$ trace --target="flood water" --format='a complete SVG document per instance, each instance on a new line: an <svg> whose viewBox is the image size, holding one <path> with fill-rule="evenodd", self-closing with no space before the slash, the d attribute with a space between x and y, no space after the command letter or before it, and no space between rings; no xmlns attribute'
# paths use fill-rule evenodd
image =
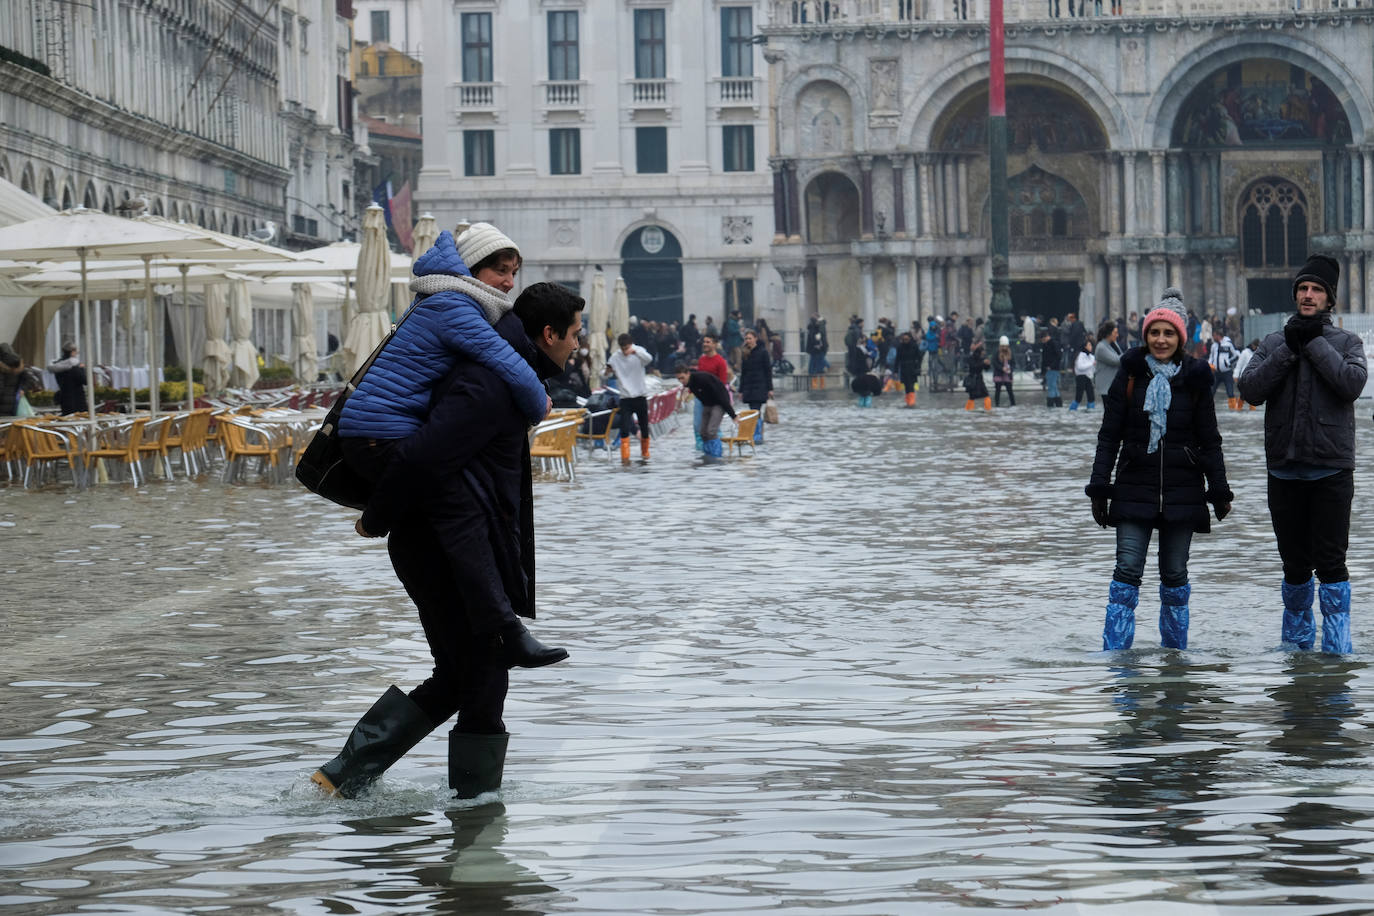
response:
<svg viewBox="0 0 1374 916"><path fill-rule="evenodd" d="M1374 787L1367 650L1345 658L1279 650L1279 568L1265 506L1261 411L1221 415L1235 512L1194 544L1191 649L1159 649L1154 587L1143 589L1135 650L1101 653L1101 621L1115 542L1092 522L1084 493L1099 416L1046 410L1030 390L1017 409L967 415L953 397L924 395L913 412L888 395L867 411L845 400L792 395L756 458L694 468L689 428L657 441L648 467L584 458L576 482L536 484L541 613L533 631L573 656L556 667L514 673L505 720L512 733L502 793L458 804L446 790L446 730L430 735L364 799L324 800L306 780L389 683L408 689L429 673L427 648L379 543L352 535L353 515L292 487L155 480L146 487L0 489L3 673L0 683L0 908L15 913L903 914L961 910L1120 914L1260 912L1323 914L1374 912ZM1370 478L1358 473L1351 557L1356 649L1373 648ZM1360 405L1359 454L1374 459L1374 427Z"/></svg>

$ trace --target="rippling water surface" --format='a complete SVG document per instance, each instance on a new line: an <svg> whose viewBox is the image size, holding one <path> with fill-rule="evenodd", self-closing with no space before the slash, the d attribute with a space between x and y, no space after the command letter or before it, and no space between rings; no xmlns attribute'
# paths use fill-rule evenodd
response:
<svg viewBox="0 0 1374 916"><path fill-rule="evenodd" d="M461 804L447 798L445 730L432 734L363 800L322 800L305 779L390 682L409 689L429 670L428 650L380 546L351 534L353 516L293 487L225 486L216 481L0 493L3 682L0 686L0 906L16 913L375 913L876 914L1029 908L1048 913L1238 912L1355 913L1374 911L1374 800L1366 652L1343 659L1278 650L1279 570L1265 508L1261 411L1221 416L1236 511L1194 544L1191 649L1159 649L1153 588L1144 591L1134 651L1098 651L1113 538L1093 525L1083 495L1098 417L1045 411L1027 391L1019 408L982 416L930 395L912 412L890 397L863 411L844 400L791 400L756 458L694 468L689 431L658 440L649 467L583 459L577 482L537 484L541 615L535 633L572 651L569 663L514 674L506 719L513 735L501 794ZM1351 558L1356 648L1371 646L1370 487L1359 475ZM1374 433L1361 406L1360 454L1374 456Z"/></svg>

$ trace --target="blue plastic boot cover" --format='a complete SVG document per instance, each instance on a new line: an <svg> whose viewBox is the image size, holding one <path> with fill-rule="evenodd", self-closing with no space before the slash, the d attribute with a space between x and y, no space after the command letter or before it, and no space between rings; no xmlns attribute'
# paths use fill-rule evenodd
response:
<svg viewBox="0 0 1374 916"><path fill-rule="evenodd" d="M1302 650L1309 650L1313 647L1315 639L1315 627L1313 611L1315 580L1310 578L1306 583L1294 585L1282 580L1281 591L1284 609L1281 638L1284 643L1291 644Z"/></svg>
<svg viewBox="0 0 1374 916"><path fill-rule="evenodd" d="M1174 587L1160 586L1160 598L1161 602L1160 621L1161 645L1166 648L1186 649L1189 623L1189 603L1191 588L1189 584Z"/></svg>
<svg viewBox="0 0 1374 916"><path fill-rule="evenodd" d="M756 423L753 441L757 444L762 444L763 440L763 424L761 421Z"/></svg>
<svg viewBox="0 0 1374 916"><path fill-rule="evenodd" d="M1103 635L1103 650L1129 649L1133 642L1135 623L1135 612L1139 596L1139 587L1113 580L1109 584L1109 601L1107 607Z"/></svg>
<svg viewBox="0 0 1374 916"><path fill-rule="evenodd" d="M723 457L723 448L720 440L717 438L704 441L704 452L708 457L719 458Z"/></svg>
<svg viewBox="0 0 1374 916"><path fill-rule="evenodd" d="M1327 653L1348 653L1353 652L1350 629L1350 610L1351 594L1349 581L1331 583L1321 583L1318 589L1319 604L1323 619L1321 651Z"/></svg>

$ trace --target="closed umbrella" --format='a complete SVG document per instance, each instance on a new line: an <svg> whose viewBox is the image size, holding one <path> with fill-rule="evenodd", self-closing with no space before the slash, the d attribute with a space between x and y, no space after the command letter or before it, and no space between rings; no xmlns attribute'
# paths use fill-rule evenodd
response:
<svg viewBox="0 0 1374 916"><path fill-rule="evenodd" d="M356 371L390 331L391 324L389 312L390 284L390 254L387 246L384 214L380 207L374 204L365 212L358 255L356 281L357 313L350 322L343 347L350 374Z"/></svg>
<svg viewBox="0 0 1374 916"><path fill-rule="evenodd" d="M623 277L617 276L615 283L611 306L610 321L612 335L617 336L628 331L630 315L629 310L628 291Z"/></svg>
<svg viewBox="0 0 1374 916"><path fill-rule="evenodd" d="M229 327L232 340L230 346L231 358L230 387L251 389L258 379L257 351L251 339L252 331L252 315L251 300L246 281L237 279L230 284L229 301Z"/></svg>
<svg viewBox="0 0 1374 916"><path fill-rule="evenodd" d="M295 336L295 356L293 372L298 382L307 383L313 382L318 374L314 306L313 296L309 283L293 283L292 287L293 321Z"/></svg>
<svg viewBox="0 0 1374 916"><path fill-rule="evenodd" d="M588 339L589 359L589 383L593 388L599 383L606 363L606 345L605 330L609 316L605 276L601 271L597 271L593 277L585 324Z"/></svg>
<svg viewBox="0 0 1374 916"><path fill-rule="evenodd" d="M412 255L417 258L434 246L439 234L436 218L430 213L424 213L416 223L412 235Z"/></svg>
<svg viewBox="0 0 1374 916"><path fill-rule="evenodd" d="M205 289L205 339L203 370L203 383L207 393L218 393L228 384L232 354L225 337L227 318L228 287L224 284L213 284Z"/></svg>

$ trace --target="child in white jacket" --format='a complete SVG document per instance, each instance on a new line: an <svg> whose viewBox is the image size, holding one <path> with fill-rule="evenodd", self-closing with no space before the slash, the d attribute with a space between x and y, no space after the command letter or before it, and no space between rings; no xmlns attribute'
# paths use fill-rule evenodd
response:
<svg viewBox="0 0 1374 916"><path fill-rule="evenodd" d="M1093 379L1096 369L1096 358L1093 354L1094 342L1092 335L1088 335L1081 351L1077 354L1074 365L1075 381L1075 393L1074 400L1070 406L1069 410L1077 410L1081 400L1086 400L1087 410L1095 409L1095 396Z"/></svg>

